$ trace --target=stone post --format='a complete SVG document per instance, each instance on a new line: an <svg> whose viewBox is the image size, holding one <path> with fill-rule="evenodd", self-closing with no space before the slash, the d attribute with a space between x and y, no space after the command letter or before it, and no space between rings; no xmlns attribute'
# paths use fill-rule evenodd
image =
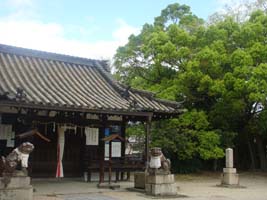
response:
<svg viewBox="0 0 267 200"><path fill-rule="evenodd" d="M239 184L239 176L236 172L236 168L233 167L233 149L229 148L227 148L226 151L226 168L223 169L222 180L222 185L225 186L238 186Z"/></svg>
<svg viewBox="0 0 267 200"><path fill-rule="evenodd" d="M233 149L229 148L227 148L226 151L226 168L233 168Z"/></svg>

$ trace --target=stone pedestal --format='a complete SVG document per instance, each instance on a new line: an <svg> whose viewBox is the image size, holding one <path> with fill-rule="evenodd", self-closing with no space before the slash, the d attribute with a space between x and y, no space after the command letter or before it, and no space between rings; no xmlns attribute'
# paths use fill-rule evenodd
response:
<svg viewBox="0 0 267 200"><path fill-rule="evenodd" d="M33 198L33 188L30 184L30 177L10 177L10 181L6 181L7 179L3 177L0 177L0 199L7 200L32 200Z"/></svg>
<svg viewBox="0 0 267 200"><path fill-rule="evenodd" d="M134 175L134 188L141 189L145 189L146 177L146 173L144 172L135 172Z"/></svg>
<svg viewBox="0 0 267 200"><path fill-rule="evenodd" d="M175 182L174 176L173 174L161 175L157 174L155 175L148 175L147 177L147 181L145 187L146 193L151 195L158 196L173 196L177 195L177 188Z"/></svg>
<svg viewBox="0 0 267 200"><path fill-rule="evenodd" d="M222 180L221 184L224 186L239 186L239 176L236 172L236 168L233 168L233 149L229 148L228 148L226 150L226 168L223 169Z"/></svg>
<svg viewBox="0 0 267 200"><path fill-rule="evenodd" d="M236 172L236 168L225 168L223 169L222 180L222 185L231 186L238 186L239 184L239 176Z"/></svg>

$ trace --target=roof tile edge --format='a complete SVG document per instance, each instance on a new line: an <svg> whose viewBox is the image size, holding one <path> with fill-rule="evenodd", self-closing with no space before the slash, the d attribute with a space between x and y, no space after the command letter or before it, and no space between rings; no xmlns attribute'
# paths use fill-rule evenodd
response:
<svg viewBox="0 0 267 200"><path fill-rule="evenodd" d="M98 67L104 65L106 65L107 61L108 60L102 60L92 59L74 56L63 54L56 53L38 50L20 47L9 45L4 44L0 44L0 52L6 53L15 54L23 56L35 57L50 60L56 60L64 62L67 62L75 64L85 65L94 67Z"/></svg>

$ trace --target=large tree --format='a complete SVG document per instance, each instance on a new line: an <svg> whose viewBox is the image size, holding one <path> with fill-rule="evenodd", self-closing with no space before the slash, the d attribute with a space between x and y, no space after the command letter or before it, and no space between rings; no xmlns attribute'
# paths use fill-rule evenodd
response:
<svg viewBox="0 0 267 200"><path fill-rule="evenodd" d="M156 19L153 24L145 24L140 34L129 38L129 43L118 49L115 57L116 75L121 81L134 87L150 90L154 92L160 97L179 101L183 100L188 112L178 120L172 120L159 129L154 134L155 143L164 146L166 150L170 151L180 159L190 159L195 156L204 159L214 159L222 157L221 147L235 147L242 157L248 154L251 161L251 167L256 168L256 152L260 155L261 168L266 170L266 158L263 146L265 132L258 127L264 127L265 119L263 114L266 108L267 84L267 16L263 11L255 11L243 21L236 21L234 17L229 16L208 25L204 24L203 20L192 14L188 6L176 4L168 5ZM196 116L207 121L207 126L197 126ZM255 150L254 143L258 146Z"/></svg>

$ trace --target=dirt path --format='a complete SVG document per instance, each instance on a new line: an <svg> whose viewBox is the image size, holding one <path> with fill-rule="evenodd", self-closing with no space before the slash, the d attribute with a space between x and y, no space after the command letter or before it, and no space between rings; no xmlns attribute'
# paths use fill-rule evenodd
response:
<svg viewBox="0 0 267 200"><path fill-rule="evenodd" d="M169 198L167 199L192 200L267 200L267 174L261 173L240 173L240 182L241 188L232 188L216 187L220 182L220 174L206 173L201 174L187 175L176 175L176 182L179 188L178 192L180 195L184 195L184 197L174 198ZM71 199L76 200L93 200L97 199L102 200L141 200L154 199L155 197L146 196L144 193L128 191L126 188L129 187L133 187L133 183L126 183L124 182L121 189L117 190L102 190L100 191L96 188L92 187L88 190L82 193L81 188L78 184L82 184L84 188L88 188L88 183L82 183L72 184L72 188L65 187L67 194L61 192L61 195L50 196L44 195L40 195L36 194L34 200L62 200L60 199L69 200ZM79 187L79 194L75 188L76 186ZM71 194L71 189L72 189L75 194ZM63 186L60 187L64 188Z"/></svg>

